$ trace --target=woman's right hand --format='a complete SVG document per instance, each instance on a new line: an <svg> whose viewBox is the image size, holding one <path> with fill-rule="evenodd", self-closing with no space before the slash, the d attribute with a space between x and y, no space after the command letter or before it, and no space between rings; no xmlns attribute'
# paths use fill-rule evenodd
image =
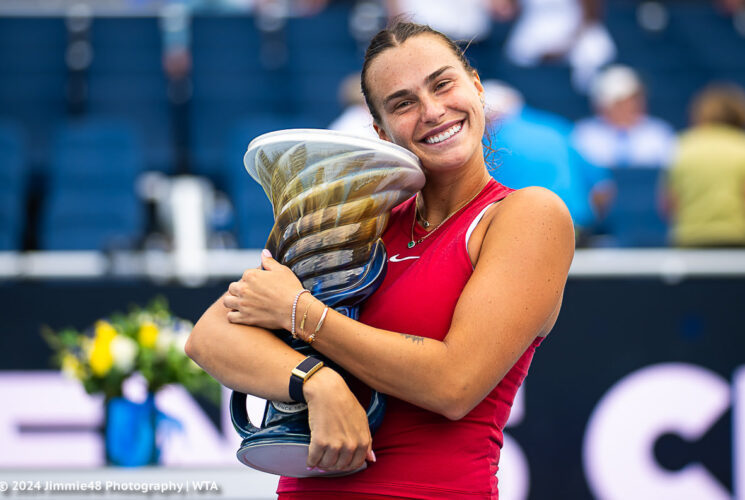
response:
<svg viewBox="0 0 745 500"><path fill-rule="evenodd" d="M375 456L371 448L372 440L366 413L341 376L330 368L324 367L304 384L303 391L307 402L311 439L307 464L309 470L315 467L324 471L352 471L361 467L366 459L375 462Z"/></svg>

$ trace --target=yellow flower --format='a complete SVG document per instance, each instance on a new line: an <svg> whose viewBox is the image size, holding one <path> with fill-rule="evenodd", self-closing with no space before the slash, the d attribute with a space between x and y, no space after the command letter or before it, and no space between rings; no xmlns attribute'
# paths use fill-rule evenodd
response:
<svg viewBox="0 0 745 500"><path fill-rule="evenodd" d="M155 345L158 337L159 331L157 325L149 321L142 323L138 332L138 341L140 345L146 348L153 348Z"/></svg>
<svg viewBox="0 0 745 500"><path fill-rule="evenodd" d="M98 338L100 337L108 340L109 341L113 339L117 334L116 330L111 324L104 320L98 320L95 325L95 337Z"/></svg>
<svg viewBox="0 0 745 500"><path fill-rule="evenodd" d="M105 376L109 371L113 364L113 357L111 353L110 346L111 342L117 335L116 331L112 325L105 321L101 320L96 323L95 328L95 335L89 358L91 369L94 374L99 377Z"/></svg>

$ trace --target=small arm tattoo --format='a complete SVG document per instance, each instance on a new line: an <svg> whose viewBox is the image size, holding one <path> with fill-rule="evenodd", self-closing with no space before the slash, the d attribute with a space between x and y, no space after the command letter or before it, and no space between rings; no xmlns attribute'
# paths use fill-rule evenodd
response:
<svg viewBox="0 0 745 500"><path fill-rule="evenodd" d="M407 339L409 339L414 343L419 344L423 344L424 340L424 338L420 336L405 334L400 334L400 335Z"/></svg>

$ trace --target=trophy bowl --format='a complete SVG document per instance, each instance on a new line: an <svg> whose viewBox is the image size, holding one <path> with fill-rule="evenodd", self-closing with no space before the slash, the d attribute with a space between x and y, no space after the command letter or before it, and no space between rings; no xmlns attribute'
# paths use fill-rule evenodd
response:
<svg viewBox="0 0 745 500"><path fill-rule="evenodd" d="M381 238L392 209L421 190L425 180L418 158L407 150L389 142L320 129L289 129L265 134L252 140L244 157L245 169L263 188L272 205L275 221L266 245L276 260L292 269L307 290L326 305L354 319L358 318L360 304L374 292L384 279L387 260L386 250ZM261 427L254 426L246 414L246 394L234 392L231 398L231 415L234 426L243 439L236 456L245 465L266 472L294 477L342 475L338 473L306 470L310 432L306 405L302 403L274 401L267 402ZM277 331L277 335L293 348L306 355L317 357L346 377L345 372L299 339L293 339L289 332ZM371 432L375 431L382 421L385 404L384 396L373 390L367 412Z"/></svg>

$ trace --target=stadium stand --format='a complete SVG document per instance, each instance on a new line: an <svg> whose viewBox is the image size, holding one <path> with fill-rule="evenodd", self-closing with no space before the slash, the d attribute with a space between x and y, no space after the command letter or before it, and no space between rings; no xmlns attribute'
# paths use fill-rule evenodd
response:
<svg viewBox="0 0 745 500"><path fill-rule="evenodd" d="M278 70L267 70L261 59L262 35L256 27L254 18L247 16L200 16L192 19L193 95L189 104L190 140L194 173L207 176L217 182L219 188L225 188L218 173L230 131L240 120L257 113L283 114L291 111L284 97L285 80Z"/></svg>
<svg viewBox="0 0 745 500"><path fill-rule="evenodd" d="M610 238L611 245L621 247L663 247L667 245L668 226L661 213L660 196L660 183L662 179L663 171L658 168L618 168L612 169L612 176L616 190L616 194L605 221Z"/></svg>
<svg viewBox="0 0 745 500"><path fill-rule="evenodd" d="M142 149L136 132L129 123L102 118L87 118L64 126L56 132L53 148L53 157L49 170L47 192L42 209L39 242L43 250L105 250L133 248L143 235L144 223L144 209L135 191L135 180L143 169Z"/></svg>
<svg viewBox="0 0 745 500"><path fill-rule="evenodd" d="M687 105L694 93L712 80L733 80L745 86L745 58L739 56L745 49L745 38L738 33L731 17L717 12L711 3L687 1L659 5L660 11L653 15L659 21L645 26L645 15L639 3L613 0L607 3L606 23L619 49L618 61L640 70L649 92L650 111L656 115L661 116L678 128L683 128L688 124Z"/></svg>
<svg viewBox="0 0 745 500"><path fill-rule="evenodd" d="M552 112L563 116L571 120L575 120L588 113L587 99L573 90L570 78L571 70L567 65L553 64L526 68L517 66L505 60L501 60L497 67L497 78L520 90L528 104L532 107Z"/></svg>
<svg viewBox="0 0 745 500"><path fill-rule="evenodd" d="M88 113L95 116L106 115L113 118L129 120L139 131L144 140L143 145L147 168L168 173L173 172L173 135L170 103L167 95L168 83L162 68L162 46L158 18L99 18L94 20L91 26L90 40L93 48L93 58L88 71Z"/></svg>
<svg viewBox="0 0 745 500"><path fill-rule="evenodd" d="M26 193L28 178L28 173L23 132L20 126L9 120L0 120L0 250L21 250L22 244L23 232L25 228L26 213Z"/></svg>
<svg viewBox="0 0 745 500"><path fill-rule="evenodd" d="M327 124L342 112L338 97L338 88L345 76L361 69L363 56L350 32L348 21L352 2L338 2L331 5L319 16L289 19L285 30L288 55L287 73L288 88L293 113L315 116L320 123Z"/></svg>
<svg viewBox="0 0 745 500"><path fill-rule="evenodd" d="M163 22L158 16L95 17L83 34L90 43L93 58L84 70L70 66L69 43L73 38L64 15L39 17L0 17L0 114L20 123L28 145L22 157L29 168L21 197L41 198L40 228L33 213L14 218L21 229L8 229L14 236L3 245L19 249L18 234L39 234L41 248L102 248L110 245L92 236L84 243L73 242L73 236L51 239L53 213L72 201L58 190L65 183L58 170L80 160L82 170L71 175L90 184L107 184L80 172L95 170L103 164L90 160L107 147L72 154L70 145L51 144L51 132L74 116L70 93L73 76L83 76L85 96L82 118L96 124L98 117L127 122L142 142L124 155L127 171L155 170L168 174L188 172L207 177L217 189L228 193L236 209L235 233L241 247L262 246L268 213L254 204L258 196L263 206L265 199L245 173L240 162L249 140L266 131L285 128L325 126L341 112L336 91L344 76L361 68L363 43L349 25L355 2L329 2L317 16L278 18L273 26L249 13L202 7L192 13L190 26L191 90L182 115L169 95L169 78L163 66ZM713 80L730 80L745 86L745 39L731 16L718 12L710 2L691 0L667 3L607 0L604 21L618 48L617 62L637 68L648 87L650 113L670 121L679 131L688 125L687 106L692 94ZM490 35L469 48L468 56L484 78L498 78L520 89L530 106L560 114L571 120L590 114L587 98L572 87L568 66L553 61L533 68L521 68L506 62L502 48L512 24L494 21ZM664 225L642 218L627 203L642 203L641 194L653 195L648 179L636 179L630 174L628 190L633 199L615 209L629 219L620 228L637 221L646 228L634 237L618 236L618 245L665 245ZM119 224L129 245L142 228L142 208L130 193L123 205L133 204L133 219ZM185 144L179 143L177 127L187 130ZM638 236L654 226L656 237ZM183 167L180 154L185 146L187 160ZM114 164L110 157L105 163L107 172ZM645 199L647 209L655 201Z"/></svg>
<svg viewBox="0 0 745 500"><path fill-rule="evenodd" d="M33 169L47 161L52 128L66 116L66 95L67 69L65 61L65 49L67 41L67 33L64 20L60 18L0 18L0 114L16 120L24 128L29 140L29 159Z"/></svg>

